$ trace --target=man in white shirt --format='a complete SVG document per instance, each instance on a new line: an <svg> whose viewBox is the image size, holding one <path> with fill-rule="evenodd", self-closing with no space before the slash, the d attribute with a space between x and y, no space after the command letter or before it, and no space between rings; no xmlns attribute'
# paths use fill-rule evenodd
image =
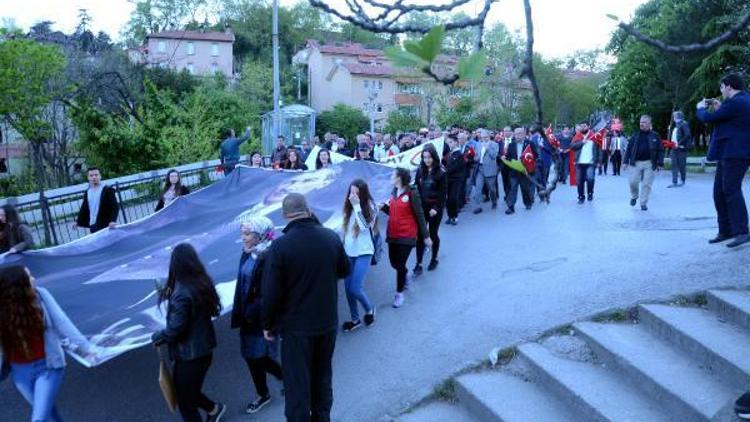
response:
<svg viewBox="0 0 750 422"><path fill-rule="evenodd" d="M583 204L586 199L593 202L595 176L596 174L595 170L601 155L601 151L598 145L594 141L594 133L590 130L588 121L580 122L580 131L575 135L571 144L571 149L575 151L576 172L578 196L578 203Z"/></svg>

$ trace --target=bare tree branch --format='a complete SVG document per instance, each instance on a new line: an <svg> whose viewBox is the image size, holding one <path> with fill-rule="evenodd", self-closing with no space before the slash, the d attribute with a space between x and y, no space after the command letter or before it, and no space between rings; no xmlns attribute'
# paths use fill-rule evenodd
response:
<svg viewBox="0 0 750 422"><path fill-rule="evenodd" d="M371 17L366 14L360 4L354 0L346 0L350 15L331 6L323 0L309 0L310 5L366 30L377 33L387 33L391 34L414 33L426 34L432 27L428 25L418 25L408 24L396 25L397 19L382 21L395 12L399 17L412 12L448 12L467 3L471 0L455 0L450 3L442 5L406 5L397 0L393 5L387 5L374 0L363 0L367 3L378 8L383 9L378 15ZM484 5L481 12L475 18L464 18L453 22L449 22L444 25L446 30L453 30L476 26L484 26L487 15L492 5L497 0L484 0Z"/></svg>
<svg viewBox="0 0 750 422"><path fill-rule="evenodd" d="M543 123L543 113L542 102L537 81L534 73L533 64L534 55L533 51L534 37L534 32L532 14L530 0L524 0L524 6L526 21L526 31L527 35L525 56L524 61L524 67L519 76L520 78L527 77L531 84L536 108L536 124L541 126Z"/></svg>
<svg viewBox="0 0 750 422"><path fill-rule="evenodd" d="M663 51L673 53L683 53L704 52L713 50L721 45L734 39L746 28L750 25L750 7L743 17L733 26L730 29L716 37L704 43L697 43L681 45L670 45L660 40L648 36L642 33L631 24L623 22L619 22L618 27L639 41Z"/></svg>

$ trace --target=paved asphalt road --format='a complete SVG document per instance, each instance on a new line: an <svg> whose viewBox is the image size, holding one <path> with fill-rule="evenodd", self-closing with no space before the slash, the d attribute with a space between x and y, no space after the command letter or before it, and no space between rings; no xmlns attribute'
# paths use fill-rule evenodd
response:
<svg viewBox="0 0 750 422"><path fill-rule="evenodd" d="M612 308L718 286L748 285L750 247L733 250L705 243L716 231L709 175L691 175L686 188L666 189L671 179L664 173L657 178L649 212L629 207L626 177L598 177L595 202L578 206L573 188L564 187L555 192L551 206L537 204L530 212L521 208L514 216L505 216L501 210L475 215L462 214L458 227L442 226L443 246L440 253L441 267L412 282L404 307L394 311L390 306L396 280L386 261L369 274L365 288L379 308L376 326L339 336L334 363L334 421L383 421L430 392L436 384L467 364L486 357L492 348L532 338L548 328ZM58 402L66 421L161 421L178 420L166 411L157 386L157 365L154 351L147 347L129 353L92 370L71 362ZM251 418L241 413L253 394L247 370L240 357L236 333L229 330L226 317L217 323L219 343L205 388L208 395L229 404L228 420L283 421L282 401L275 395L273 404ZM30 416L26 405L8 382L0 384L0 421L24 421ZM342 290L340 305L341 320L348 314ZM271 391L280 390L274 380Z"/></svg>

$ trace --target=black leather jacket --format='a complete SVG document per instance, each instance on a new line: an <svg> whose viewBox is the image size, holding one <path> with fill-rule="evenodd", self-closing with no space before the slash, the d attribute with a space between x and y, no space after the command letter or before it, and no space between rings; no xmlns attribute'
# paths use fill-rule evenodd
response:
<svg viewBox="0 0 750 422"><path fill-rule="evenodd" d="M155 333L151 338L156 345L163 343L168 343L171 359L184 361L196 359L211 354L217 344L216 337L211 316L206 312L196 307L191 292L178 282L175 289L168 302L167 320L165 329Z"/></svg>

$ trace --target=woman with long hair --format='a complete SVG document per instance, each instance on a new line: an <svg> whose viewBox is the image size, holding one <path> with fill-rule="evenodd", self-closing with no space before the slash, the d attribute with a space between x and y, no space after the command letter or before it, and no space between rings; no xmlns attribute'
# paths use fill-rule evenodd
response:
<svg viewBox="0 0 750 422"><path fill-rule="evenodd" d="M33 237L30 228L25 223L20 220L17 210L11 205L7 204L0 207L0 254L5 253L19 253L33 247Z"/></svg>
<svg viewBox="0 0 750 422"><path fill-rule="evenodd" d="M213 282L192 246L186 243L181 243L174 248L171 257L167 284L159 293L158 304L168 301L165 329L153 334L152 339L156 347L165 343L169 346L170 357L174 360L173 377L179 409L184 421L203 421L198 409L206 412L208 421L219 421L227 409L225 405L211 401L201 391L208 370L211 364L213 350L217 344L212 318L220 315L221 303Z"/></svg>
<svg viewBox="0 0 750 422"><path fill-rule="evenodd" d="M258 412L271 401L266 375L267 373L282 381L282 368L278 362L279 356L278 340L270 341L264 338L261 314L262 286L262 274L266 259L266 251L271 245L274 235L274 223L266 216L255 216L242 223L240 230L243 243L243 248L240 260L231 319L231 327L240 329L240 338L241 354L249 369L256 392L257 398L247 406L246 413L251 414Z"/></svg>
<svg viewBox="0 0 750 422"><path fill-rule="evenodd" d="M158 211L162 209L180 196L186 195L190 193L189 189L181 183L181 175L177 170L173 169L167 173L161 195L157 204L155 211Z"/></svg>
<svg viewBox="0 0 750 422"><path fill-rule="evenodd" d="M316 160L316 170L333 166L332 165L330 153L329 149L322 148L318 153Z"/></svg>
<svg viewBox="0 0 750 422"><path fill-rule="evenodd" d="M389 203L381 206L382 211L390 216L387 227L386 240L388 244L389 260L393 269L397 271L397 292L394 298L393 307L398 308L402 306L404 301L403 293L406 287L406 282L408 271L406 264L412 249L416 245L418 236L422 235L426 246L431 246L431 242L426 225L423 209L418 189L410 187L411 177L409 170L402 168L396 168L392 176L392 181L394 188Z"/></svg>
<svg viewBox="0 0 750 422"><path fill-rule="evenodd" d="M249 157L249 166L252 168L264 168L263 156L262 155L259 151L252 151Z"/></svg>
<svg viewBox="0 0 750 422"><path fill-rule="evenodd" d="M283 168L287 170L299 170L301 171L308 170L307 166L301 161L300 155L298 150L294 148L289 148L288 152L288 156L287 160L284 165Z"/></svg>
<svg viewBox="0 0 750 422"><path fill-rule="evenodd" d="M73 324L52 296L46 289L36 286L33 278L27 268L17 265L0 269L0 367L0 380L6 375L9 368L11 377L17 389L28 403L32 406L31 421L62 421L55 402L63 380L65 361L63 346L85 356L93 352L94 348Z"/></svg>
<svg viewBox="0 0 750 422"><path fill-rule="evenodd" d="M440 241L438 231L442 220L447 193L447 179L446 174L440 163L440 159L436 150L431 144L423 149L421 163L416 173L415 182L422 200L423 211L429 230L429 237L432 243L431 258L428 268L428 272L434 270L438 264L437 256L439 251ZM420 235L417 240L416 250L417 262L413 272L416 276L423 272L422 264L425 247L424 237Z"/></svg>
<svg viewBox="0 0 750 422"><path fill-rule="evenodd" d="M375 252L373 233L377 231L377 209L371 196L367 183L361 179L355 179L350 185L343 206L343 223L342 228L344 248L350 261L352 270L345 280L345 289L350 311L351 320L344 323L342 327L344 332L350 332L360 327L362 323L359 317L359 304L361 304L365 311L364 321L366 326L372 326L375 321L375 309L363 289L363 284Z"/></svg>

